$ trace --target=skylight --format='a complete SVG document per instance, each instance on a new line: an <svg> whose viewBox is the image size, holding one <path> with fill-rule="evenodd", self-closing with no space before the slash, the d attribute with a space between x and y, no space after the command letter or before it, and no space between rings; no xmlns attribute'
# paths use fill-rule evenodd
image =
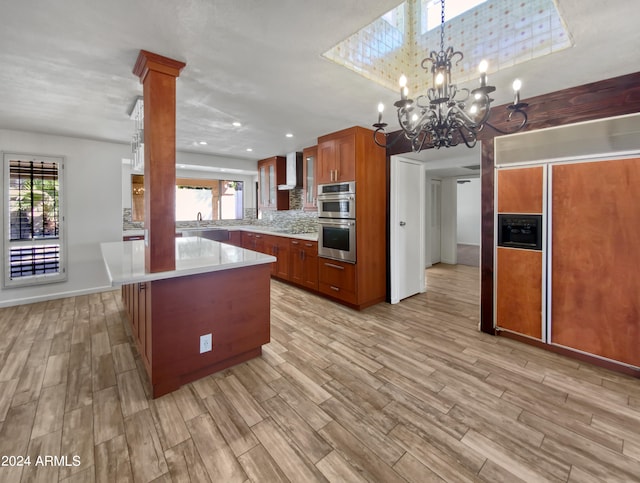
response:
<svg viewBox="0 0 640 483"><path fill-rule="evenodd" d="M429 31L440 26L441 22L441 5L440 0L421 0L421 33L424 34ZM446 0L445 5L445 20L451 20L467 11L472 9L488 0Z"/></svg>
<svg viewBox="0 0 640 483"><path fill-rule="evenodd" d="M570 47L571 40L553 0L446 0L445 48L449 46L464 53L464 59L452 67L452 74L458 83L477 77L477 65L485 58L489 63L489 74L504 68ZM327 58L395 91L398 87L398 79L401 74L406 74L410 92L423 91L429 87L430 78L419 65L431 50L439 50L440 42L440 16L440 0L407 0L323 54Z"/></svg>

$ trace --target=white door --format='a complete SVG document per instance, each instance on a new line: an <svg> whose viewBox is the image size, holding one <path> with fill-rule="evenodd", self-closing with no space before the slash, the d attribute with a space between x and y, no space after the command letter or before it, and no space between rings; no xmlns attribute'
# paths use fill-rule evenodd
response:
<svg viewBox="0 0 640 483"><path fill-rule="evenodd" d="M430 218L431 222L430 231L431 263L433 264L441 262L441 180L431 180L431 204L430 202L431 214Z"/></svg>
<svg viewBox="0 0 640 483"><path fill-rule="evenodd" d="M424 252L424 206L425 178L423 164L419 162L393 157L391 163L391 212L390 216L391 258L391 303L396 303L405 298L425 291Z"/></svg>

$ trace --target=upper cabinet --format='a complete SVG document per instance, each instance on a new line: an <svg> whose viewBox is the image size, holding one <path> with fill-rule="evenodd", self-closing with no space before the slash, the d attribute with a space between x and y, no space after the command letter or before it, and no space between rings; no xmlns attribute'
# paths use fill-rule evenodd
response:
<svg viewBox="0 0 640 483"><path fill-rule="evenodd" d="M286 158L282 156L276 156L258 161L259 181L259 209L264 210L289 210L289 191L285 190L278 190L278 184L286 184Z"/></svg>
<svg viewBox="0 0 640 483"><path fill-rule="evenodd" d="M317 165L317 146L304 148L303 153L303 206L304 210L313 211L317 210L317 205L316 201L317 191L316 171Z"/></svg>
<svg viewBox="0 0 640 483"><path fill-rule="evenodd" d="M318 149L317 183L320 184L355 180L356 154L356 135L350 130L345 130L337 133L324 136L319 138Z"/></svg>

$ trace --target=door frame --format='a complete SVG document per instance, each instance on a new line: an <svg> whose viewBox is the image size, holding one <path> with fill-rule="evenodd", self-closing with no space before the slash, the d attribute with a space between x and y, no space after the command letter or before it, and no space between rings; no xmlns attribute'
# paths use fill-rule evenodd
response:
<svg viewBox="0 0 640 483"><path fill-rule="evenodd" d="M421 269L420 276L422 290L418 293L424 293L426 290L425 269L425 206L426 179L424 167L424 163L399 156L391 156L390 161L390 212L389 216L390 222L390 302L393 304L400 302L398 291L400 274L398 261L401 255L398 246L399 238L400 222L398 211L399 205L398 200L401 193L398 184L398 166L400 162L416 165L420 167L420 171L419 216L419 239L415 241L420 246L419 255L419 266Z"/></svg>

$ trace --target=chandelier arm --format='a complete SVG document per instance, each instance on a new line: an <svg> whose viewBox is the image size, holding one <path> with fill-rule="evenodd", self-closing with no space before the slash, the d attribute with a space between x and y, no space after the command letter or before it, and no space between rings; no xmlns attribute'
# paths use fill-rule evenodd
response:
<svg viewBox="0 0 640 483"><path fill-rule="evenodd" d="M384 126L380 126L375 129L374 134L374 142L379 146L386 149L389 148L393 147L398 141L402 137L400 136L396 136L394 140L392 142L388 143L380 143L378 140L378 133L382 133L384 135L385 141L388 137L388 133L386 133L385 128Z"/></svg>
<svg viewBox="0 0 640 483"><path fill-rule="evenodd" d="M458 131L461 137L465 144L468 148L472 148L476 146L477 140L475 133L471 133L474 134L473 138L471 143L464 134L462 128L458 128Z"/></svg>
<svg viewBox="0 0 640 483"><path fill-rule="evenodd" d="M512 108L510 113L506 121L511 121L513 114L519 114L522 118L521 122L517 125L515 129L511 130L503 130L495 126L488 122L483 123L500 134L512 134L518 132L523 128L524 128L528 121L528 117L526 112L520 108L516 106L516 107L509 106L508 108Z"/></svg>
<svg viewBox="0 0 640 483"><path fill-rule="evenodd" d="M458 105L450 106L450 111L455 112L455 116L461 119L465 127L471 131L480 130L485 123L488 119L490 114L490 109L488 106L485 110L484 114L480 120L475 120L468 115L464 110L459 108Z"/></svg>

